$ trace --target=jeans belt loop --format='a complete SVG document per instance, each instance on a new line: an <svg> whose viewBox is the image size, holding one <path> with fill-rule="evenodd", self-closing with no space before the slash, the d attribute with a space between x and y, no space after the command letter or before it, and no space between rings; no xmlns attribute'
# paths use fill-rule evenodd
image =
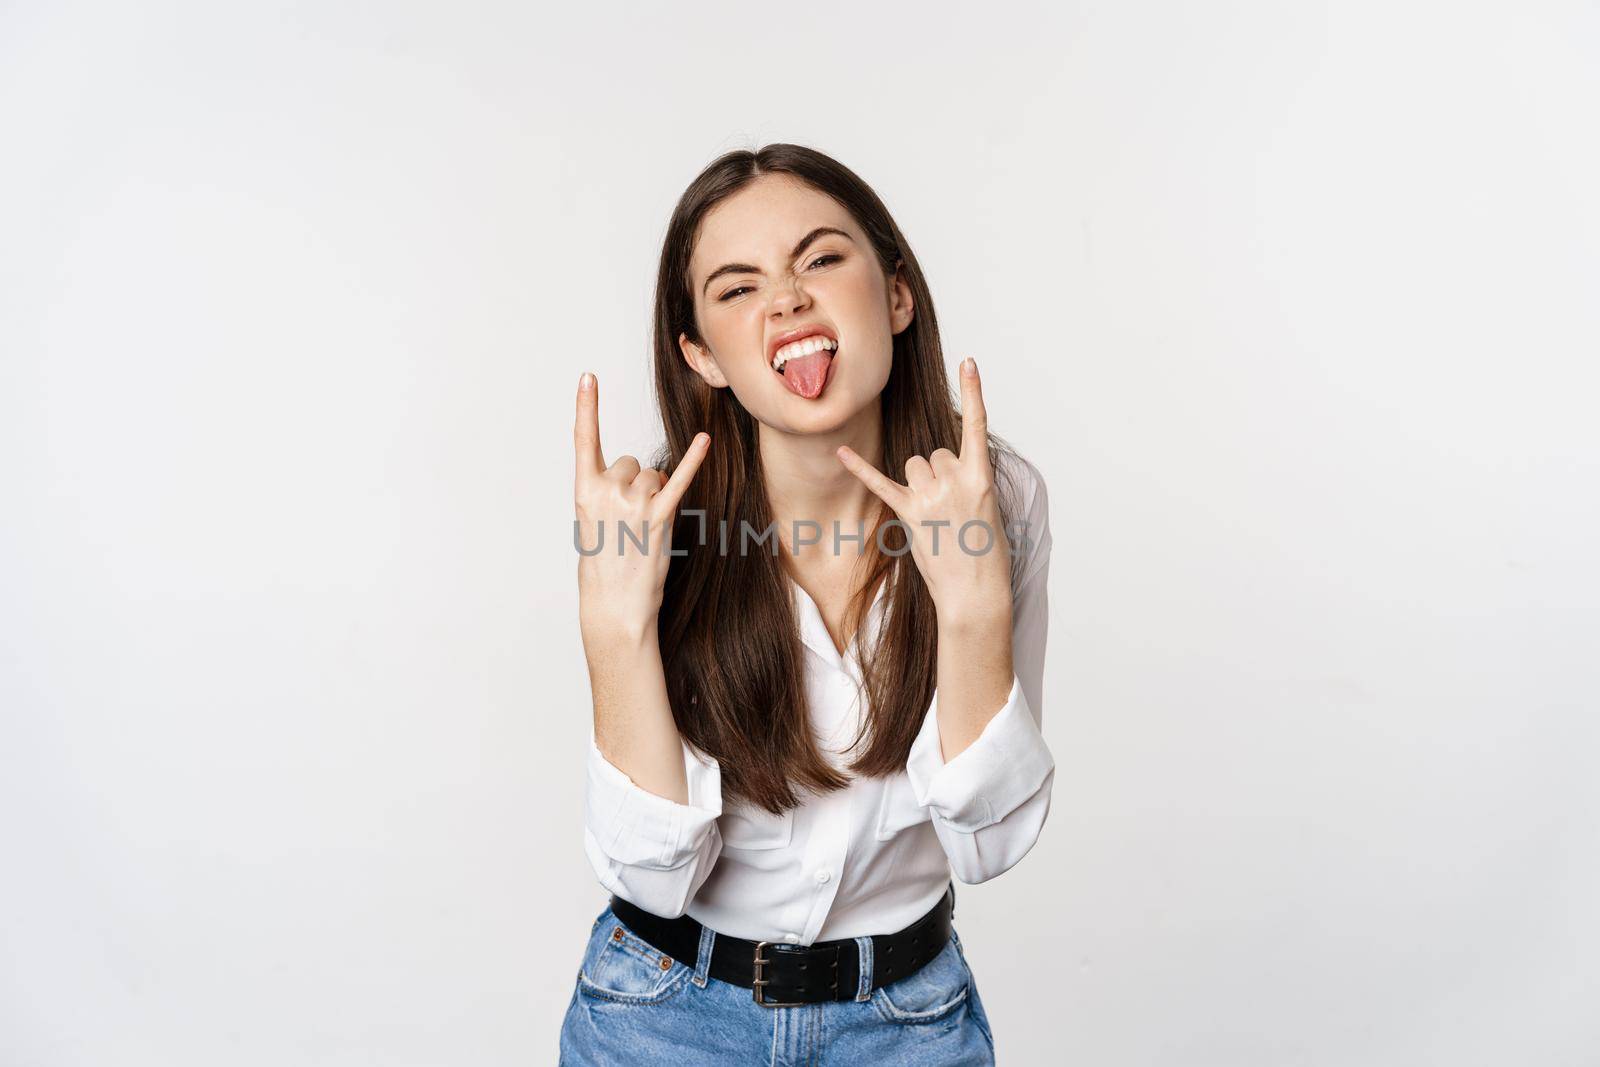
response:
<svg viewBox="0 0 1600 1067"><path fill-rule="evenodd" d="M874 977L874 942L872 936L857 936L856 940L859 962L858 986L855 1001L864 1002L871 999Z"/></svg>

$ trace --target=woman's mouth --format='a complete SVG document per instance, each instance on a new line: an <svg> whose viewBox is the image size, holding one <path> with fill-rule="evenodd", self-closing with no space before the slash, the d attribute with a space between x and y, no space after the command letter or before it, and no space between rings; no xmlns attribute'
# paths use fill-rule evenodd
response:
<svg viewBox="0 0 1600 1067"><path fill-rule="evenodd" d="M824 335L813 335L780 348L774 355L773 370L783 378L785 386L792 392L807 399L814 399L819 396L830 379L838 342Z"/></svg>

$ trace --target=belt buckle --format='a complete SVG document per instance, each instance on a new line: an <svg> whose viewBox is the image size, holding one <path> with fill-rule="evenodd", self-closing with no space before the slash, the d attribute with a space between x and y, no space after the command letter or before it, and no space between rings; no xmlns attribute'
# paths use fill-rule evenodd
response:
<svg viewBox="0 0 1600 1067"><path fill-rule="evenodd" d="M764 977L763 967L772 961L765 959L762 954L762 949L773 942L761 941L755 945L754 956L753 1000L759 1005L770 1008L804 1006L809 1002L799 1001L791 1002L771 1001L763 999L763 987L771 981Z"/></svg>

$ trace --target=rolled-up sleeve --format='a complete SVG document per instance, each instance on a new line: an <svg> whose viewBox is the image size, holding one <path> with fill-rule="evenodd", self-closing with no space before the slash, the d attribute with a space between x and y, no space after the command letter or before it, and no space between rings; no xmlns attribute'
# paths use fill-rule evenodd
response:
<svg viewBox="0 0 1600 1067"><path fill-rule="evenodd" d="M721 839L716 820L721 814L720 764L681 739L689 801L682 805L642 788L601 754L591 734L588 750L585 802L585 851L600 882L606 888L643 909L670 919L682 915L720 856Z"/></svg>
<svg viewBox="0 0 1600 1067"><path fill-rule="evenodd" d="M1028 539L1033 543L1017 573L1021 576L1013 590L1013 682L1004 704L973 742L948 763L943 758L937 719L937 690L908 756L907 769L918 803L929 810L931 821L957 878L968 884L990 880L1016 864L1035 844L1049 812L1055 762L1041 731L1043 670L1048 626L1048 573L1050 546L1048 499L1042 478L1029 464Z"/></svg>

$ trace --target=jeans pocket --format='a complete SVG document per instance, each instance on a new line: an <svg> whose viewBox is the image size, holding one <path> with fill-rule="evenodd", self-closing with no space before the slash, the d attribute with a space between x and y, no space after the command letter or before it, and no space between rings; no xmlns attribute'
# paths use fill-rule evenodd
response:
<svg viewBox="0 0 1600 1067"><path fill-rule="evenodd" d="M635 934L607 907L593 927L578 976L578 992L590 997L619 1003L640 1004L660 1003L680 993L693 969L664 954Z"/></svg>
<svg viewBox="0 0 1600 1067"><path fill-rule="evenodd" d="M871 1000L882 1017L891 1022L910 1024L930 1023L944 1018L966 1003L972 977L953 936L936 957L914 973L874 990Z"/></svg>
<svg viewBox="0 0 1600 1067"><path fill-rule="evenodd" d="M970 963L966 959L963 945L958 934L952 930L952 940L967 972L969 981L968 1008L972 1018L979 1026L992 1052L994 1048L994 1040L991 1026L984 1008L976 979L972 972Z"/></svg>

